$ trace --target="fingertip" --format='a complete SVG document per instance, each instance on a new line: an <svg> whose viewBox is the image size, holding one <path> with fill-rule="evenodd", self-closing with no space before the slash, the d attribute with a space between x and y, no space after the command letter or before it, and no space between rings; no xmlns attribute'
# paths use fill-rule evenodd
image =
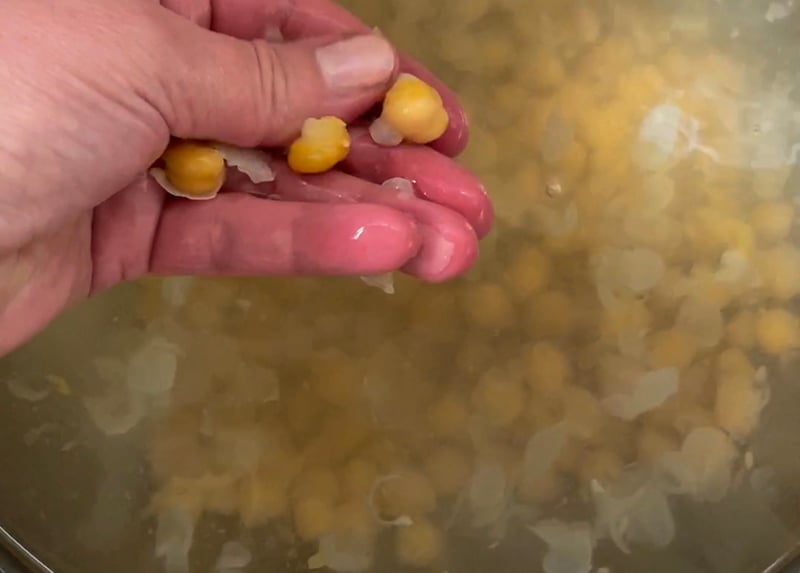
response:
<svg viewBox="0 0 800 573"><path fill-rule="evenodd" d="M315 205L320 215L299 219L294 230L297 264L300 270L330 275L364 275L381 274L399 269L408 263L419 251L422 241L418 226L411 217L395 209L374 204Z"/></svg>
<svg viewBox="0 0 800 573"><path fill-rule="evenodd" d="M439 227L435 226L428 226L423 231L423 241L422 246L417 256L404 267L403 271L428 282L437 283L447 281L463 274L473 266L478 257L478 239L471 227L465 222L463 226L449 225Z"/></svg>
<svg viewBox="0 0 800 573"><path fill-rule="evenodd" d="M417 196L450 209L466 218L479 238L487 236L494 222L494 210L485 188L474 174L448 157L425 146L404 145L393 148L379 147L365 130L352 130L351 151L344 165L353 174L378 183L394 177L412 178Z"/></svg>

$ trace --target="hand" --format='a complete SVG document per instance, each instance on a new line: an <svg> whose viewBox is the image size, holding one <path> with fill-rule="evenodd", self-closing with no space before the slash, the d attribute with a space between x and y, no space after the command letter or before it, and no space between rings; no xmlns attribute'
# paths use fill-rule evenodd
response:
<svg viewBox="0 0 800 573"><path fill-rule="evenodd" d="M0 27L0 321L0 356L29 338L69 304L116 283L148 274L258 274L368 275L399 269L429 281L442 281L464 272L474 261L478 241L492 224L492 209L480 184L448 158L463 150L467 133L466 120L453 95L420 66L396 55L391 46L347 12L326 0L165 0L160 4L151 0L5 0ZM438 87L452 117L447 133L430 147L377 148L363 132L355 132L352 152L341 171L300 179L279 164L269 200L255 196L250 183L234 178L214 201L196 202L171 198L144 174L165 149L170 137L217 140L245 147L287 145L307 117L333 114L351 122L378 103L400 70L412 72ZM378 185L396 175L414 180L418 197L404 198ZM279 30L286 42L271 44L262 39L268 30Z"/></svg>

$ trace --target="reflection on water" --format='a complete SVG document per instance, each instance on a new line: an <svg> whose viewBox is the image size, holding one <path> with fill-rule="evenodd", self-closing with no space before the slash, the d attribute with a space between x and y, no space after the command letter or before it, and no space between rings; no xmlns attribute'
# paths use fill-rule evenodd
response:
<svg viewBox="0 0 800 573"><path fill-rule="evenodd" d="M734 572L757 571L787 548L797 524L768 508L780 498L787 508L797 496L794 446L796 391L785 373L800 342L800 323L793 303L800 292L794 177L800 133L789 57L777 58L797 24L789 4L623 2L352 0L347 4L450 81L471 111L474 138L464 160L485 178L500 219L474 273L453 284L430 286L399 278L394 296L352 280L147 280L86 307L3 363L20 398L83 404L82 416L123 447L146 443L147 474L130 478L136 484L151 478L154 496L132 496L147 508L147 549L169 570L255 570L266 563L289 570L325 567L345 572L413 566L436 571L532 570L579 573L606 566L615 570ZM47 374L66 377L71 394L23 386ZM110 334L90 343L73 332L106 333L116 310ZM36 545L35 524L12 524ZM117 515L98 507L98 500L91 515ZM14 420L27 419L18 405Z"/></svg>

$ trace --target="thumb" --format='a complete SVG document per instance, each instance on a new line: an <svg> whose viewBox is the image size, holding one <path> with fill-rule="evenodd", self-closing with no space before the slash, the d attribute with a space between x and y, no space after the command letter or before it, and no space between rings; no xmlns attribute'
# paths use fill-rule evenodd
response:
<svg viewBox="0 0 800 573"><path fill-rule="evenodd" d="M286 144L297 134L306 118L333 115L349 121L364 113L382 97L394 77L397 66L397 53L384 38L373 34L339 38L317 38L273 45L263 40L246 41L191 26L178 36L178 56L172 65L164 65L168 76L160 82L166 92L164 115L172 135L185 138L213 139L243 146L274 146Z"/></svg>

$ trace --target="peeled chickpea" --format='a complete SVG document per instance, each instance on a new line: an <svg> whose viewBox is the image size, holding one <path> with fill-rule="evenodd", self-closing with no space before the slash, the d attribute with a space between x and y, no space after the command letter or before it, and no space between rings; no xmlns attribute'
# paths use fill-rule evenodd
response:
<svg viewBox="0 0 800 573"><path fill-rule="evenodd" d="M800 328L795 317L785 309L775 308L762 311L758 314L756 321L756 339L761 349L768 354L780 355L787 351L797 347L800 342Z"/></svg>
<svg viewBox="0 0 800 573"><path fill-rule="evenodd" d="M338 163L345 159L348 154L351 145L350 138L345 122L338 118L328 116L320 118L309 118L303 124L301 134L290 146L287 159L289 167L295 172L305 174L313 174L322 173L330 170Z"/></svg>
<svg viewBox="0 0 800 573"><path fill-rule="evenodd" d="M199 199L212 197L216 195L224 183L225 177L225 161L223 155L213 147L188 141L180 141L169 146L162 156L165 167L164 172L167 181L172 187L171 193L182 197Z"/></svg>
<svg viewBox="0 0 800 573"><path fill-rule="evenodd" d="M397 145L404 140L419 144L430 143L443 135L449 124L449 118L441 97L435 89L417 77L406 73L399 76L394 85L387 93L384 100L382 114L369 128L374 141L381 145Z"/></svg>

